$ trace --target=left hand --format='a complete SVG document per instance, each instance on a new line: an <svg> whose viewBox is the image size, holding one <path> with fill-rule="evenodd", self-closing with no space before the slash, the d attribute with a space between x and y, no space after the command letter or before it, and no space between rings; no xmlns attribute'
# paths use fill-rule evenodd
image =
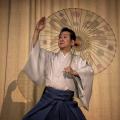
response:
<svg viewBox="0 0 120 120"><path fill-rule="evenodd" d="M77 71L74 70L70 67L72 66L67 66L69 67L64 68L64 72L66 72L67 73L75 76L79 76L79 73L78 75Z"/></svg>

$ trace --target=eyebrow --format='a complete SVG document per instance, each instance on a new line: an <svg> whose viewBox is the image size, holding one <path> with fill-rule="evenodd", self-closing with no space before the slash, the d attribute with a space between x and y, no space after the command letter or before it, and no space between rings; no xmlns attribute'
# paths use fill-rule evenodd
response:
<svg viewBox="0 0 120 120"><path fill-rule="evenodd" d="M65 35L69 35L67 32L66 34L62 34ZM61 36L61 34L58 35Z"/></svg>

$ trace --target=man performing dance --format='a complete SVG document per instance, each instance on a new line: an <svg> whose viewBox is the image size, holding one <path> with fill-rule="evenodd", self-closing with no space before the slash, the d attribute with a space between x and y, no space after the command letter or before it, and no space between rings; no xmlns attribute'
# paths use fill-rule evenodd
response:
<svg viewBox="0 0 120 120"><path fill-rule="evenodd" d="M32 49L28 60L23 70L36 84L41 84L45 81L45 88L41 98L39 102L24 116L23 120L87 120L78 106L77 102L73 99L75 95L81 102L81 106L82 106L88 110L89 106L89 103L92 91L93 71L93 70L90 65L88 65L86 61L81 58L80 56L74 55L72 54L71 50L75 43L76 37L74 31L66 27L61 29L58 40L59 52L56 53L48 51L42 48L40 48L39 41L38 39L40 31L44 29L46 21L44 17L39 20L39 21L36 26L33 37L32 42Z"/></svg>

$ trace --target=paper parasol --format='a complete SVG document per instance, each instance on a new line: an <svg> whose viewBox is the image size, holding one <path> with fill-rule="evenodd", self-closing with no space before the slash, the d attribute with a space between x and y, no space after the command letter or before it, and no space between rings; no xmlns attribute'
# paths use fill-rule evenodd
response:
<svg viewBox="0 0 120 120"><path fill-rule="evenodd" d="M47 18L46 25L45 29L41 32L39 37L40 41L40 46L50 51L51 51L55 52L59 50L57 42L59 33L62 28L65 27L72 28L70 29L74 30L77 36L77 38L75 48L75 54L79 55L84 59L86 59L88 63L92 65L95 74L99 73L106 69L111 63L115 55L116 49L116 41L115 36L110 26L103 18L99 16L95 13L90 11L78 8L67 8L54 13Z"/></svg>

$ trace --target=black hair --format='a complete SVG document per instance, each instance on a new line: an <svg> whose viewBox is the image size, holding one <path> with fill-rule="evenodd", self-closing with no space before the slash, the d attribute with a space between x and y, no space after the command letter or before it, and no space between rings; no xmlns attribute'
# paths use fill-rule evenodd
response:
<svg viewBox="0 0 120 120"><path fill-rule="evenodd" d="M66 27L65 27L61 29L60 34L63 32L67 32L66 31L70 33L70 37L72 41L73 39L75 42L76 39L76 35L74 31L73 30Z"/></svg>

